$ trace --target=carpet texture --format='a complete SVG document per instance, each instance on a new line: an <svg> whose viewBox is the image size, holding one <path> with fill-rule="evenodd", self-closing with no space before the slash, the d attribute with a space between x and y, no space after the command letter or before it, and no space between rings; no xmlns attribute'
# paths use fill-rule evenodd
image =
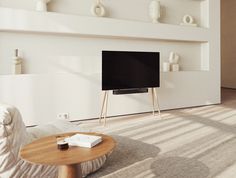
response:
<svg viewBox="0 0 236 178"><path fill-rule="evenodd" d="M84 122L84 126L91 128L91 127L100 132L113 136L117 142L117 146L107 163L98 171L88 176L90 178L104 177L105 178L197 178L236 178L236 90L223 90L222 101L222 105L215 105L177 110L167 111L162 112L162 118L152 116L151 114L147 114L117 118L112 118L108 119L108 127L102 127L95 121Z"/></svg>

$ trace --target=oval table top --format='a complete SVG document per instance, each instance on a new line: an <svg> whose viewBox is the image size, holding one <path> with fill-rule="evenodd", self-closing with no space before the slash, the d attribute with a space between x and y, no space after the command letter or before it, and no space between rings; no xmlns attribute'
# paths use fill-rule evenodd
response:
<svg viewBox="0 0 236 178"><path fill-rule="evenodd" d="M25 160L32 163L48 165L68 165L80 163L88 161L93 160L106 154L113 150L116 144L116 143L112 137L105 135L96 133L75 132L71 133L59 134L41 138L32 142L32 143L25 145L20 151L20 157ZM74 146L68 148L70 149L67 150L59 150L57 147L57 138L60 137L64 137L71 136L78 133L93 135L102 136L102 142L95 146L91 148L87 148Z"/></svg>

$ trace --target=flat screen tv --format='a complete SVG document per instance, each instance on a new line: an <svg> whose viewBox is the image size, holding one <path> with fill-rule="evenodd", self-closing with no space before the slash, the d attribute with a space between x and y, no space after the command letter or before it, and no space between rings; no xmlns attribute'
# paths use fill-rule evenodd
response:
<svg viewBox="0 0 236 178"><path fill-rule="evenodd" d="M132 89L145 88L160 87L160 71L159 67L160 59L160 52L148 52L126 51L102 51L102 90L111 90Z"/></svg>

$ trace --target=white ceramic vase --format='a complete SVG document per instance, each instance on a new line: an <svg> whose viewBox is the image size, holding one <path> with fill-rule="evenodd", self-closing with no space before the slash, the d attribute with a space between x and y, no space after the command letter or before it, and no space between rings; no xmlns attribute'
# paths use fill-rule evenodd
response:
<svg viewBox="0 0 236 178"><path fill-rule="evenodd" d="M48 3L52 0L36 0L36 11L46 12L47 10L47 3Z"/></svg>
<svg viewBox="0 0 236 178"><path fill-rule="evenodd" d="M163 62L163 72L169 72L170 70L170 63L168 62Z"/></svg>
<svg viewBox="0 0 236 178"><path fill-rule="evenodd" d="M161 6L160 1L156 0L152 0L149 5L149 15L152 20L153 23L159 23L159 21L158 21L161 16Z"/></svg>
<svg viewBox="0 0 236 178"><path fill-rule="evenodd" d="M180 57L177 53L173 52L171 52L169 56L169 62L173 64L177 64L179 61Z"/></svg>
<svg viewBox="0 0 236 178"><path fill-rule="evenodd" d="M13 60L12 73L15 74L21 74L22 72L22 60L19 56L18 50L19 51L17 48L15 51L15 57L14 55Z"/></svg>
<svg viewBox="0 0 236 178"><path fill-rule="evenodd" d="M94 5L91 7L91 11L92 15L99 17L104 17L106 13L105 8L101 2L99 1L101 0L97 0L95 4L94 2Z"/></svg>
<svg viewBox="0 0 236 178"><path fill-rule="evenodd" d="M184 16L182 20L182 24L181 22L180 25L191 26L198 26L196 25L198 24L194 23L194 19L193 16L187 14L185 15Z"/></svg>
<svg viewBox="0 0 236 178"><path fill-rule="evenodd" d="M171 71L176 72L180 71L179 70L179 64L171 64Z"/></svg>

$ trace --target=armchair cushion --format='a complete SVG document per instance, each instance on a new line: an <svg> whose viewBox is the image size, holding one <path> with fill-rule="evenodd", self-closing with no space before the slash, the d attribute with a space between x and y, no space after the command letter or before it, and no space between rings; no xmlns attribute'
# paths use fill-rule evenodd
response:
<svg viewBox="0 0 236 178"><path fill-rule="evenodd" d="M74 124L66 121L58 121L45 125L33 128L26 129L25 125L21 117L20 113L15 107L8 105L0 104L0 177L3 178L52 178L57 177L57 167L53 166L39 165L29 163L23 160L19 156L20 148L26 144L31 142L35 139L53 134L68 132L81 131L79 132L86 131L85 129L80 129L80 126ZM85 162L81 164L83 177L92 172L98 170L105 162L107 158L107 154L95 160Z"/></svg>

